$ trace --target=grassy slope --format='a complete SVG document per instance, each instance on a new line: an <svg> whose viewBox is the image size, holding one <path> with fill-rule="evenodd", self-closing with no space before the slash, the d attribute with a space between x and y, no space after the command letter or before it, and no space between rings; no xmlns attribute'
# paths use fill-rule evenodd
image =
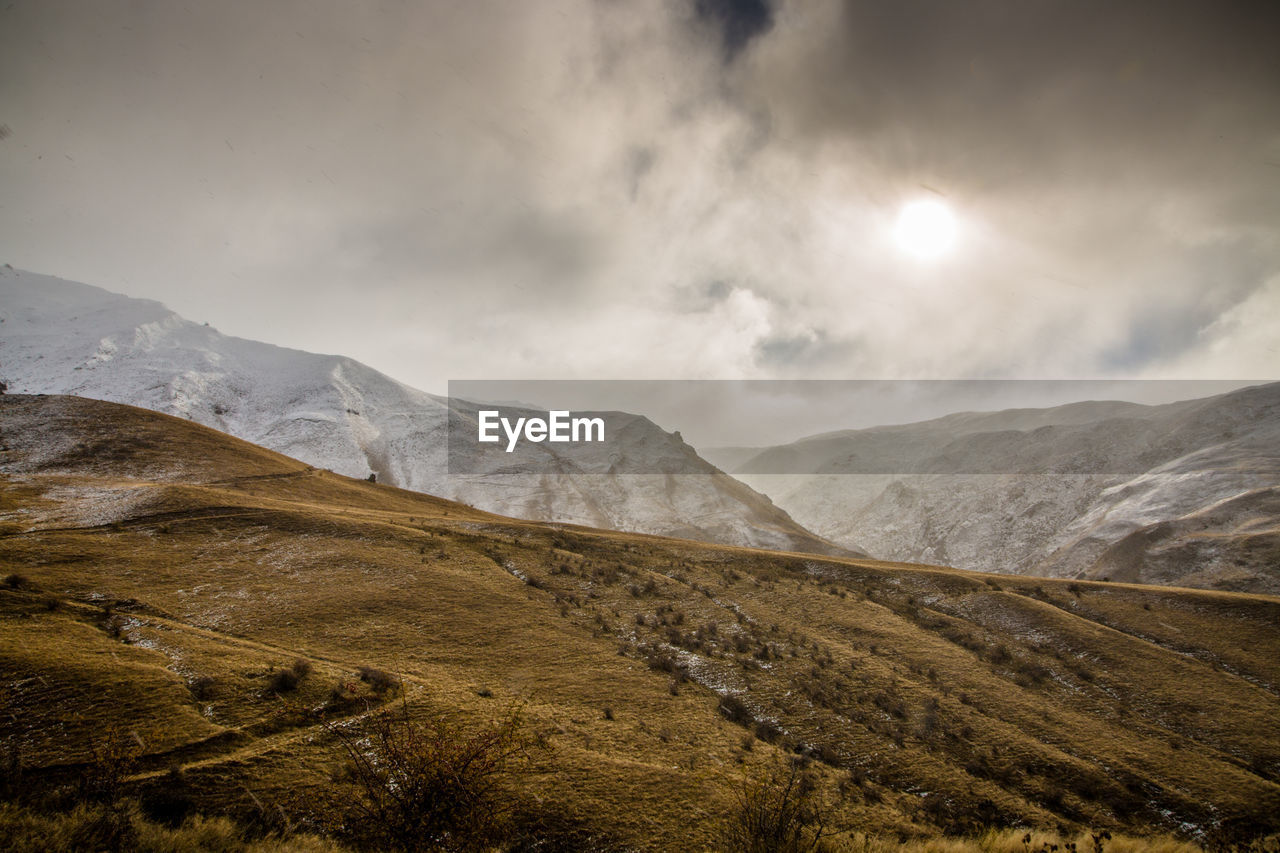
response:
<svg viewBox="0 0 1280 853"><path fill-rule="evenodd" d="M977 821L1052 826L1075 823L1135 831L1212 831L1222 823L1265 829L1280 811L1280 602L1272 598L1160 588L986 576L940 568L782 554L510 520L415 493L338 477L204 428L151 412L76 398L4 397L0 399L3 487L0 493L0 572L26 575L30 588L0 591L0 737L21 745L24 762L38 773L71 772L106 727L121 725L145 745L142 784L174 763L184 764L209 809L280 809L304 817L333 770L332 746L264 691L272 672L303 656L314 669L292 701L317 706L340 680L369 697L352 673L366 664L400 673L414 706L494 716L514 697L526 698L532 721L554 747L529 785L548 810L638 848L689 849L710 842L740 775L781 747L815 755L846 818L876 833L925 834L968 829ZM726 692L745 701L737 725L716 710ZM758 723L774 745L745 737Z"/></svg>

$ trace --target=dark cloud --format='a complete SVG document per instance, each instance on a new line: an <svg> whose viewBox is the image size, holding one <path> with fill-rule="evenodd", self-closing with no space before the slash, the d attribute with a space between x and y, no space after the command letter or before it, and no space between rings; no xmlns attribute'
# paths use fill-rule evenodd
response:
<svg viewBox="0 0 1280 853"><path fill-rule="evenodd" d="M1203 158L1234 157L1264 132L1280 130L1280 103L1276 98L1280 59L1272 34L1280 30L1280 5L1267 2L1114 2L1039 0L1035 2L916 0L889 3L848 0L824 20L814 21L761 65L747 92L761 96L792 133L850 139L887 168L929 170L969 181L1034 182L1075 177L1099 169L1143 172L1152 161L1194 173L1204 168ZM803 4L791 4L797 15L809 16Z"/></svg>
<svg viewBox="0 0 1280 853"><path fill-rule="evenodd" d="M629 194L631 201L636 201L642 183L645 177L653 169L656 159L656 155L652 147L637 147L632 152L628 162Z"/></svg>
<svg viewBox="0 0 1280 853"><path fill-rule="evenodd" d="M756 359L759 364L782 375L789 376L802 375L836 356L847 355L851 349L848 345L830 340L829 336L820 328L799 333L777 334L761 339L756 346Z"/></svg>
<svg viewBox="0 0 1280 853"><path fill-rule="evenodd" d="M695 0L694 7L698 20L713 24L718 30L725 61L731 61L754 39L768 32L774 21L773 9L770 0Z"/></svg>
<svg viewBox="0 0 1280 853"><path fill-rule="evenodd" d="M681 285L673 289L671 303L674 310L683 313L704 313L709 312L725 303L734 291L734 287L728 281L717 279L705 283Z"/></svg>

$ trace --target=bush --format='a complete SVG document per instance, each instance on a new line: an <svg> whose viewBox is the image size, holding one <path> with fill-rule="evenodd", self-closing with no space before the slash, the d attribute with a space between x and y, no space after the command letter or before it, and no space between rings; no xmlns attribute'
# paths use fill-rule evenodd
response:
<svg viewBox="0 0 1280 853"><path fill-rule="evenodd" d="M829 835L828 807L820 795L816 777L803 769L801 761L791 760L785 766L771 765L756 776L746 780L735 795L735 803L722 834L723 849L737 853L798 853L823 849L823 839Z"/></svg>
<svg viewBox="0 0 1280 853"><path fill-rule="evenodd" d="M358 674L361 681L368 684L375 693L382 694L391 691L399 686L399 679L387 672L380 669L368 666L363 666L358 669Z"/></svg>
<svg viewBox="0 0 1280 853"><path fill-rule="evenodd" d="M718 707L719 712L729 721L739 725L750 726L754 721L754 717L746 703L738 696L730 694L723 696L720 700Z"/></svg>
<svg viewBox="0 0 1280 853"><path fill-rule="evenodd" d="M24 771L21 752L16 740L6 739L0 749L4 750L0 757L0 801L12 799L22 790Z"/></svg>
<svg viewBox="0 0 1280 853"><path fill-rule="evenodd" d="M291 669L284 669L273 672L270 676L266 690L268 692L277 694L296 690L301 680L295 672Z"/></svg>
<svg viewBox="0 0 1280 853"><path fill-rule="evenodd" d="M648 667L652 670L665 672L673 676L678 683L688 680L689 675L687 666L680 661L673 652L658 647L647 646L640 648L645 657Z"/></svg>
<svg viewBox="0 0 1280 853"><path fill-rule="evenodd" d="M180 765L174 764L169 769L159 783L150 787L143 793L140 803L148 818L170 827L178 827L193 812L194 808L191 789L185 774Z"/></svg>
<svg viewBox="0 0 1280 853"><path fill-rule="evenodd" d="M77 779L78 800L113 805L121 801L126 778L134 771L138 759L143 753L142 742L134 732L127 732L117 725L111 724L90 747L90 760Z"/></svg>
<svg viewBox="0 0 1280 853"><path fill-rule="evenodd" d="M348 682L340 679L330 691L329 702L330 706L340 706L345 705L353 701L357 698L357 685L352 682Z"/></svg>
<svg viewBox="0 0 1280 853"><path fill-rule="evenodd" d="M206 675L194 677L187 685L194 699L201 701L209 700L213 694L217 683L214 677Z"/></svg>
<svg viewBox="0 0 1280 853"><path fill-rule="evenodd" d="M359 731L328 721L321 724L337 739L346 756L356 796L343 826L355 843L381 850L429 851L485 849L502 841L507 835L514 802L505 785L508 779L528 767L529 750L538 742L526 730L520 705L512 706L502 718L479 727L466 727L457 720L440 715L415 717L406 701L370 716L366 727Z"/></svg>
<svg viewBox="0 0 1280 853"><path fill-rule="evenodd" d="M768 720L761 720L756 724L754 732L754 737L766 742L773 743L779 742L782 737L783 733L775 722Z"/></svg>

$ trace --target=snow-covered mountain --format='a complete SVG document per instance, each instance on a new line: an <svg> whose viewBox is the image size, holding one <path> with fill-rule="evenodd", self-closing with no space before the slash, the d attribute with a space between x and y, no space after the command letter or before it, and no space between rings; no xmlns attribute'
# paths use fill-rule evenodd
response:
<svg viewBox="0 0 1280 853"><path fill-rule="evenodd" d="M317 466L359 478L374 473L379 481L468 503L479 508L513 516L767 548L829 552L842 550L806 531L763 496L709 465L679 438L638 415L611 413L609 453L561 453L549 444L526 445L496 466L449 475L446 456L449 419L471 417L465 408L450 409L448 399L415 390L349 358L305 352L223 335L213 328L187 321L157 302L126 297L91 286L7 268L0 268L0 377L14 393L70 394L139 406L190 419ZM629 459L645 470L669 472L618 476L608 473Z"/></svg>
<svg viewBox="0 0 1280 853"><path fill-rule="evenodd" d="M1280 593L1280 385L1254 386L1218 396L1157 406L1118 402L1086 402L1053 408L958 414L920 423L831 433L776 447L706 450L704 455L771 497L800 523L835 542L857 542L875 557L1041 576L1096 578Z"/></svg>

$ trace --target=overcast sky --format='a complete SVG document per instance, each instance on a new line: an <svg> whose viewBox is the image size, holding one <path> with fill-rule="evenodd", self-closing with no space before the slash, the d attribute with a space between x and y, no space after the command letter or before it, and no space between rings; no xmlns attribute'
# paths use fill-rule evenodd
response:
<svg viewBox="0 0 1280 853"><path fill-rule="evenodd" d="M162 301L181 314L236 335L357 358L414 386L441 392L449 378L1278 378L1280 346L1280 3L1204 2L712 0L580 0L413 2L332 0L3 0L0 24L0 262ZM925 197L948 205L958 227L953 249L927 260L902 251L892 233L902 205Z"/></svg>

